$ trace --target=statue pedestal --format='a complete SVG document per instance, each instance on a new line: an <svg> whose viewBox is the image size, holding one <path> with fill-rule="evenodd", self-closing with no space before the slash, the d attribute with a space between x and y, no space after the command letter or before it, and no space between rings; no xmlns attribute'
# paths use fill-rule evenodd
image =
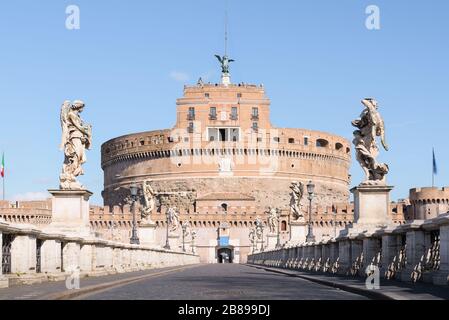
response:
<svg viewBox="0 0 449 320"><path fill-rule="evenodd" d="M266 249L269 250L271 250L276 249L277 241L278 237L277 234L268 234L267 237L267 245Z"/></svg>
<svg viewBox="0 0 449 320"><path fill-rule="evenodd" d="M143 245L155 245L156 241L155 233L156 231L156 224L152 222L143 222L139 227L139 235L140 243Z"/></svg>
<svg viewBox="0 0 449 320"><path fill-rule="evenodd" d="M307 228L307 223L303 221L294 221L290 222L290 238L289 243L292 244L301 244L306 242Z"/></svg>
<svg viewBox="0 0 449 320"><path fill-rule="evenodd" d="M390 198L389 194L393 187L384 185L361 185L350 190L354 196L354 224L360 225L381 226L387 226L393 224L389 216L389 210Z"/></svg>
<svg viewBox="0 0 449 320"><path fill-rule="evenodd" d="M46 227L44 231L48 232L59 233L66 235L86 237L93 236L89 221L89 199L92 194L90 191L84 190L49 190L53 197L52 200L52 221L50 225Z"/></svg>
<svg viewBox="0 0 449 320"><path fill-rule="evenodd" d="M168 242L170 247L170 250L175 251L179 251L180 249L180 240L179 242L180 236L176 234L169 234L168 238Z"/></svg>
<svg viewBox="0 0 449 320"><path fill-rule="evenodd" d="M231 82L230 74L226 73L223 73L221 78L222 82L223 85L228 86L232 83Z"/></svg>

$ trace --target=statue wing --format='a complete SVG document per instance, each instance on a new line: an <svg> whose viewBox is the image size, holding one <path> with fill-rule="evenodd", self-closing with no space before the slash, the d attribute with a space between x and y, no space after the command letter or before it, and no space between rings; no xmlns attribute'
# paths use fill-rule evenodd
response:
<svg viewBox="0 0 449 320"><path fill-rule="evenodd" d="M229 59L228 61L229 63L234 62L236 61L232 59Z"/></svg>
<svg viewBox="0 0 449 320"><path fill-rule="evenodd" d="M385 131L385 127L383 123L379 126L380 136L381 138L381 142L385 150L388 151L389 149L386 139Z"/></svg>
<svg viewBox="0 0 449 320"><path fill-rule="evenodd" d="M69 137L68 126L68 113L70 109L71 104L68 100L63 103L63 104L61 108L60 116L60 120L62 132L61 142L60 149L63 150L65 146L65 145L68 141Z"/></svg>
<svg viewBox="0 0 449 320"><path fill-rule="evenodd" d="M223 63L223 60L221 56L217 55L214 56L220 61L218 62Z"/></svg>

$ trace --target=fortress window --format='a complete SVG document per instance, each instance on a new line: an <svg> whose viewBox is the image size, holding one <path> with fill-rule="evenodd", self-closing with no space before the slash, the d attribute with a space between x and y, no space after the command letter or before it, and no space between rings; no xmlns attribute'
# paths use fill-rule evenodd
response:
<svg viewBox="0 0 449 320"><path fill-rule="evenodd" d="M273 137L273 141L274 141L278 143L280 142L280 138L278 137Z"/></svg>
<svg viewBox="0 0 449 320"><path fill-rule="evenodd" d="M140 140L140 145L143 146L145 145L145 141L144 140Z"/></svg>
<svg viewBox="0 0 449 320"><path fill-rule="evenodd" d="M210 108L210 112L209 116L210 120L216 120L217 118L217 112L216 107L212 107Z"/></svg>
<svg viewBox="0 0 449 320"><path fill-rule="evenodd" d="M222 207L223 212L227 212L228 210L228 205L226 203L222 203L224 204L221 204L221 209Z"/></svg>
<svg viewBox="0 0 449 320"><path fill-rule="evenodd" d="M232 107L231 112L231 120L237 120L238 118L237 107Z"/></svg>
<svg viewBox="0 0 449 320"><path fill-rule="evenodd" d="M253 107L252 110L252 115L251 113L252 119L253 120L258 120L259 118L259 109L257 107Z"/></svg>
<svg viewBox="0 0 449 320"><path fill-rule="evenodd" d="M206 98L210 98L210 94L209 93L205 93L205 96Z"/></svg>
<svg viewBox="0 0 449 320"><path fill-rule="evenodd" d="M290 144L294 144L295 143L295 139L293 138L289 138L288 141Z"/></svg>
<svg viewBox="0 0 449 320"><path fill-rule="evenodd" d="M343 145L340 143L336 143L335 148L335 149L339 151L339 150L343 149Z"/></svg>
<svg viewBox="0 0 449 320"><path fill-rule="evenodd" d="M252 127L253 131L257 132L258 130L258 123L257 122L253 122Z"/></svg>
<svg viewBox="0 0 449 320"><path fill-rule="evenodd" d="M188 120L194 120L195 118L195 108L193 107L189 107L188 116Z"/></svg>
<svg viewBox="0 0 449 320"><path fill-rule="evenodd" d="M262 142L262 138L260 137L258 137L257 140L257 142Z"/></svg>
<svg viewBox="0 0 449 320"><path fill-rule="evenodd" d="M242 93L237 93L237 98L242 98Z"/></svg>
<svg viewBox="0 0 449 320"><path fill-rule="evenodd" d="M309 137L304 137L304 145L307 146L309 145Z"/></svg>
<svg viewBox="0 0 449 320"><path fill-rule="evenodd" d="M327 140L323 139L318 139L316 142L316 146L319 147L325 148L326 147L330 144L329 143Z"/></svg>
<svg viewBox="0 0 449 320"><path fill-rule="evenodd" d="M281 231L287 231L287 222L285 221L281 221Z"/></svg>
<svg viewBox="0 0 449 320"><path fill-rule="evenodd" d="M169 143L173 143L174 142L174 138L172 137L168 137L168 141Z"/></svg>
<svg viewBox="0 0 449 320"><path fill-rule="evenodd" d="M191 133L195 132L194 131L194 123L193 122L189 122L188 132Z"/></svg>

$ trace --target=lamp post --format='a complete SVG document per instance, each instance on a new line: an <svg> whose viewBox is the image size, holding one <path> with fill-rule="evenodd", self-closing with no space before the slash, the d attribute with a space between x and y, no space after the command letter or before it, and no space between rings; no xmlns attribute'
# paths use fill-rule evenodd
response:
<svg viewBox="0 0 449 320"><path fill-rule="evenodd" d="M276 248L280 248L281 244L280 246L280 222L281 214L280 210L277 209L276 211L277 215L277 239Z"/></svg>
<svg viewBox="0 0 449 320"><path fill-rule="evenodd" d="M137 231L136 212L136 202L137 200L138 188L134 181L130 187L130 188L132 203L132 213L133 217L132 230L132 235L130 239L130 243L132 244L136 244L136 245L140 244L140 241L137 235Z"/></svg>
<svg viewBox="0 0 449 320"><path fill-rule="evenodd" d="M166 212L166 243L164 247L164 249L170 250L171 248L169 242L169 226L170 214L168 209Z"/></svg>
<svg viewBox="0 0 449 320"><path fill-rule="evenodd" d="M261 248L261 252L264 252L264 226L262 222L260 225L262 236Z"/></svg>
<svg viewBox="0 0 449 320"><path fill-rule="evenodd" d="M336 208L332 208L334 209L333 216L334 221L333 222L334 235L334 239L336 238L337 230L336 224L337 220L337 210Z"/></svg>
<svg viewBox="0 0 449 320"><path fill-rule="evenodd" d="M188 222L183 222L181 228L182 226L182 251L185 252L186 252L185 245L185 236L188 225Z"/></svg>
<svg viewBox="0 0 449 320"><path fill-rule="evenodd" d="M197 253L195 251L195 243L196 235L196 231L192 231L191 234L192 241L191 244L192 254L193 254Z"/></svg>
<svg viewBox="0 0 449 320"><path fill-rule="evenodd" d="M315 242L315 236L313 235L312 222L312 202L314 194L315 185L311 182L313 181L309 181L308 185L307 183L307 188L309 204L309 214L308 229L308 233L306 238L306 242Z"/></svg>

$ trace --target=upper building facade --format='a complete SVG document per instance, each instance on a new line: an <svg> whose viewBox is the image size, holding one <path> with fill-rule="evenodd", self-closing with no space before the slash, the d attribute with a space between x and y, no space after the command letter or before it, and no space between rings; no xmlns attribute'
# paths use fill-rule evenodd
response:
<svg viewBox="0 0 449 320"><path fill-rule="evenodd" d="M250 206L265 210L270 206L281 208L289 208L289 187L294 180L307 183L310 179L317 185L316 196L321 205L331 205L336 202L347 202L349 198L350 143L345 138L325 132L303 129L291 129L275 127L270 122L270 101L263 86L243 84L198 84L194 86L185 86L183 96L177 100L177 119L174 128L127 135L110 140L102 145L102 167L104 171L104 204L110 206L125 204L131 183L151 180L155 190L161 195L159 206L170 205L191 212L197 211L202 198L217 198L217 208L225 208L229 197L226 193L237 193L245 195L253 200Z"/></svg>

